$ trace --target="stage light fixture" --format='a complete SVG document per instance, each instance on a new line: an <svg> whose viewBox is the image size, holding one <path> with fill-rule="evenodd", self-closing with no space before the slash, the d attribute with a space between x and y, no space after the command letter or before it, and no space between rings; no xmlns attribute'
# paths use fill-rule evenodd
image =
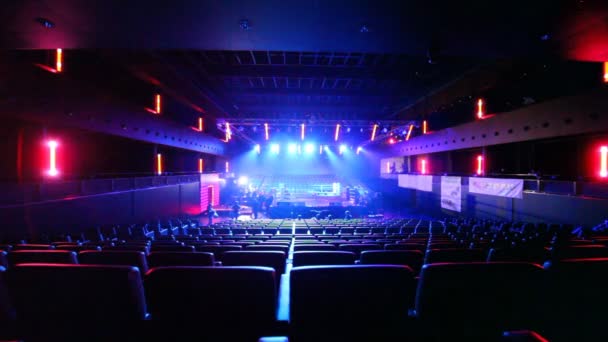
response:
<svg viewBox="0 0 608 342"><path fill-rule="evenodd" d="M363 148L359 146L358 148L357 146L356 153L358 155L361 153L362 149Z"/></svg>
<svg viewBox="0 0 608 342"><path fill-rule="evenodd" d="M307 145L306 143L304 150L306 154L310 154L314 153L315 149L315 145L312 143L308 143Z"/></svg>
<svg viewBox="0 0 608 342"><path fill-rule="evenodd" d="M63 49L59 48L57 49L56 50L56 70L58 73L62 72L63 68L63 55L62 50Z"/></svg>
<svg viewBox="0 0 608 342"><path fill-rule="evenodd" d="M296 154L297 152L297 145L292 143L288 145L288 151L287 149L288 154Z"/></svg>
<svg viewBox="0 0 608 342"><path fill-rule="evenodd" d="M260 144L256 144L254 147L254 151L258 154L262 153L261 152L261 148Z"/></svg>
<svg viewBox="0 0 608 342"><path fill-rule="evenodd" d="M479 175L483 175L484 172L483 167L484 159L482 155L478 155L476 159L477 161L477 165L476 174Z"/></svg>
<svg viewBox="0 0 608 342"><path fill-rule="evenodd" d="M279 154L280 152L280 145L278 144L272 144L270 147L270 149L271 153L275 154Z"/></svg>
<svg viewBox="0 0 608 342"><path fill-rule="evenodd" d="M339 148L339 153L340 155L347 151L347 146L345 145L340 145Z"/></svg>
<svg viewBox="0 0 608 342"><path fill-rule="evenodd" d="M483 99L479 98L477 101L477 118L482 120L485 114L485 104Z"/></svg>
<svg viewBox="0 0 608 342"><path fill-rule="evenodd" d="M240 176L238 179L238 185L239 185L243 186L248 184L249 182L248 177L246 176Z"/></svg>

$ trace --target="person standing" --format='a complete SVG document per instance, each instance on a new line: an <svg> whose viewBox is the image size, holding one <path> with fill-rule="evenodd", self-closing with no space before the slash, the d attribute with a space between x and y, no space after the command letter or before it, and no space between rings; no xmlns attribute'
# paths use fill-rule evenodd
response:
<svg viewBox="0 0 608 342"><path fill-rule="evenodd" d="M240 208L240 204L239 206L238 201L235 201L232 207L234 221L238 220Z"/></svg>
<svg viewBox="0 0 608 342"><path fill-rule="evenodd" d="M214 209L211 203L209 203L207 207L208 223L209 226L213 225L213 218L216 217L217 217L217 213Z"/></svg>

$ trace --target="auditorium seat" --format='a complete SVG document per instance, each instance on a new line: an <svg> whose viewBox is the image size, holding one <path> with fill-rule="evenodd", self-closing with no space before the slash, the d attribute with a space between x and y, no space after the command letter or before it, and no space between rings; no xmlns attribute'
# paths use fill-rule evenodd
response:
<svg viewBox="0 0 608 342"><path fill-rule="evenodd" d="M212 336L219 340L255 340L259 337L271 333L276 322L277 293L274 269L266 267L158 267L150 270L145 277L145 289L152 320L170 321L172 327L181 326L189 336L198 335L202 338L207 339ZM181 334L178 329L175 334Z"/></svg>
<svg viewBox="0 0 608 342"><path fill-rule="evenodd" d="M358 259L362 251L369 250L379 250L383 248L384 247L378 244L368 244L364 243L358 244L352 244L348 243L350 244L340 244L339 247L340 250L350 251L355 253Z"/></svg>
<svg viewBox="0 0 608 342"><path fill-rule="evenodd" d="M142 275L148 270L148 265L145 254L140 251L114 251L116 250L109 251L106 250L102 251L84 251L79 253L78 257L81 264L106 265L128 266L137 267Z"/></svg>
<svg viewBox="0 0 608 342"><path fill-rule="evenodd" d="M10 250L40 250L53 249L54 247L53 245L45 244L14 244L16 245L12 245L12 249Z"/></svg>
<svg viewBox="0 0 608 342"><path fill-rule="evenodd" d="M425 258L425 264L437 263L450 262L477 262L486 261L487 257L483 250L479 249L450 248L449 248L445 249L431 249L427 250Z"/></svg>
<svg viewBox="0 0 608 342"><path fill-rule="evenodd" d="M296 267L291 270L290 291L290 311L291 337L296 341L337 340L360 340L364 337L371 341L391 338L398 339L408 335L408 309L413 307L413 295L415 291L415 281L413 272L409 267L403 266L375 265L352 265L348 266L314 266Z"/></svg>
<svg viewBox="0 0 608 342"><path fill-rule="evenodd" d="M151 252L193 252L195 251L195 247L190 245L186 246L180 245L157 245L153 244L151 247Z"/></svg>
<svg viewBox="0 0 608 342"><path fill-rule="evenodd" d="M82 245L56 245L55 248L57 250L66 250L71 251L78 252L86 250L96 250L100 251L101 247L100 246Z"/></svg>
<svg viewBox="0 0 608 342"><path fill-rule="evenodd" d="M15 319L14 313L9 296L7 285L7 274L5 266L0 266L0 321L5 323L9 320ZM0 334L4 334L1 331Z"/></svg>
<svg viewBox="0 0 608 342"><path fill-rule="evenodd" d="M78 264L77 254L73 251L59 250L14 250L7 254L8 264L10 268L18 264L25 263L49 263L72 264Z"/></svg>
<svg viewBox="0 0 608 342"><path fill-rule="evenodd" d="M100 325L107 322L144 319L146 314L146 307L140 273L137 268L126 266L68 265L62 264L21 264L13 268L8 276L9 291L16 311L17 319L23 322L53 323L62 322L66 324L72 324L76 322L86 322Z"/></svg>
<svg viewBox="0 0 608 342"><path fill-rule="evenodd" d="M148 263L150 268L164 266L214 266L215 261L213 253L203 252L152 252L148 257Z"/></svg>
<svg viewBox="0 0 608 342"><path fill-rule="evenodd" d="M142 244L117 244L119 245L104 247L103 250L106 251L137 251L145 253L145 255L149 254L150 248L148 245Z"/></svg>
<svg viewBox="0 0 608 342"><path fill-rule="evenodd" d="M608 331L605 327L605 313L608 306L608 258L589 258L587 259L565 259L558 262L547 262L544 266L548 275L547 298L547 319L546 323L547 335L552 341L568 341L572 340L583 341L608 341Z"/></svg>
<svg viewBox="0 0 608 342"><path fill-rule="evenodd" d="M488 254L487 261L492 262L496 261L517 262L526 262L539 263L541 264L546 261L549 257L549 253L544 248L540 247L534 248L521 248L501 249L497 249L491 248Z"/></svg>
<svg viewBox="0 0 608 342"><path fill-rule="evenodd" d="M245 251L279 251L285 253L283 254L287 254L289 250L289 246L287 245L283 245L261 244L257 244L255 245L251 245L244 248Z"/></svg>
<svg viewBox="0 0 608 342"><path fill-rule="evenodd" d="M379 264L402 265L406 265L412 268L416 274L418 274L423 264L424 254L420 251L413 250L411 251L381 250L370 250L361 252L360 261L361 264Z"/></svg>
<svg viewBox="0 0 608 342"><path fill-rule="evenodd" d="M426 250L426 245L424 244L412 244L394 243L384 244L384 249L387 250L416 250L420 251L424 253Z"/></svg>
<svg viewBox="0 0 608 342"><path fill-rule="evenodd" d="M222 260L222 266L257 266L270 267L274 269L277 276L277 281L285 271L285 265L286 253L279 251L255 251L246 250L242 251L229 251L224 253Z"/></svg>
<svg viewBox="0 0 608 342"><path fill-rule="evenodd" d="M569 259L592 258L603 258L608 257L608 248L601 245L574 245L576 246L556 247L551 248L551 259L554 260Z"/></svg>
<svg viewBox="0 0 608 342"><path fill-rule="evenodd" d="M355 252L343 251L335 251L295 251L293 254L293 262L292 260L293 267L321 265L354 265L356 258Z"/></svg>
<svg viewBox="0 0 608 342"><path fill-rule="evenodd" d="M323 250L328 251L334 251L339 249L334 245L333 244L315 243L310 243L308 244L296 244L294 247L294 251L319 251Z"/></svg>
<svg viewBox="0 0 608 342"><path fill-rule="evenodd" d="M502 338L499 340L502 342L548 342L550 341L538 333L534 331L528 330L518 330L516 331L508 331L504 332Z"/></svg>
<svg viewBox="0 0 608 342"><path fill-rule="evenodd" d="M3 250L0 250L0 266L5 268L8 267L8 259L7 252Z"/></svg>
<svg viewBox="0 0 608 342"><path fill-rule="evenodd" d="M539 326L544 309L542 295L544 288L544 271L539 265L528 263L492 263L479 262L475 263L441 263L424 265L421 271L416 300L416 313L423 327L435 337L443 338L448 337L456 339L473 338L485 338L495 341L505 330L534 329Z"/></svg>
<svg viewBox="0 0 608 342"><path fill-rule="evenodd" d="M196 244L195 247L197 252L206 252L213 253L216 261L221 261L224 253L230 251L239 251L243 248L239 245L220 245L200 244Z"/></svg>

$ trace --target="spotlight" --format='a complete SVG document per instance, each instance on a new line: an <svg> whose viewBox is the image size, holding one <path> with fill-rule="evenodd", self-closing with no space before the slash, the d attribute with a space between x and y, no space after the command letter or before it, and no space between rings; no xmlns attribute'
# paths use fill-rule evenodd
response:
<svg viewBox="0 0 608 342"><path fill-rule="evenodd" d="M291 154L296 154L297 152L297 145L292 143L288 145L288 153Z"/></svg>
<svg viewBox="0 0 608 342"><path fill-rule="evenodd" d="M272 144L270 148L271 152L271 153L275 154L279 154L280 152L280 145L278 144Z"/></svg>
<svg viewBox="0 0 608 342"><path fill-rule="evenodd" d="M260 144L256 144L254 147L254 151L258 154L262 153L261 152L261 148Z"/></svg>
<svg viewBox="0 0 608 342"><path fill-rule="evenodd" d="M327 152L330 150L328 145L325 145L324 147L324 151Z"/></svg>
<svg viewBox="0 0 608 342"><path fill-rule="evenodd" d="M238 178L238 185L242 185L241 186L249 184L248 183L248 177L246 176L242 176Z"/></svg>
<svg viewBox="0 0 608 342"><path fill-rule="evenodd" d="M360 154L361 150L362 152L362 147L358 146L360 147L357 147L356 152L357 155Z"/></svg>
<svg viewBox="0 0 608 342"><path fill-rule="evenodd" d="M305 145L305 149L304 150L306 154L310 154L314 153L315 149L315 145L311 143L309 143Z"/></svg>
<svg viewBox="0 0 608 342"><path fill-rule="evenodd" d="M340 145L339 150L339 154L344 154L342 153L346 152L347 148L347 146L345 145Z"/></svg>

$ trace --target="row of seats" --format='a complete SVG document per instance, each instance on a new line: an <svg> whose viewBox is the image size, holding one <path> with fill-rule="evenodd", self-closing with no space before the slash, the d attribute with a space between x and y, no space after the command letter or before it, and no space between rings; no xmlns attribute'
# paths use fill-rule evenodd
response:
<svg viewBox="0 0 608 342"><path fill-rule="evenodd" d="M294 339L306 341L325 339L329 327L335 327L341 337L355 338L364 336L376 340L431 337L442 341L482 337L489 341L498 340L502 331L517 329L535 329L563 341L565 337L588 341L607 337L601 313L608 301L605 290L608 259L588 259L584 260L570 260L543 268L530 263L442 263L423 266L418 282L413 270L407 266L387 265L313 266L296 267L291 270L289 307L290 315L288 335ZM85 321L103 322L147 319L196 324L197 329L211 329L235 323L239 328L223 333L227 336L235 334L253 338L280 332L280 322L276 321L277 300L276 273L271 267L160 267L149 270L143 278L137 268L125 266L39 264L20 264L7 271L0 272L13 312L4 312L4 319L14 314L20 321L44 323L52 316L54 321L74 322ZM573 282L585 291L572 292Z"/></svg>

